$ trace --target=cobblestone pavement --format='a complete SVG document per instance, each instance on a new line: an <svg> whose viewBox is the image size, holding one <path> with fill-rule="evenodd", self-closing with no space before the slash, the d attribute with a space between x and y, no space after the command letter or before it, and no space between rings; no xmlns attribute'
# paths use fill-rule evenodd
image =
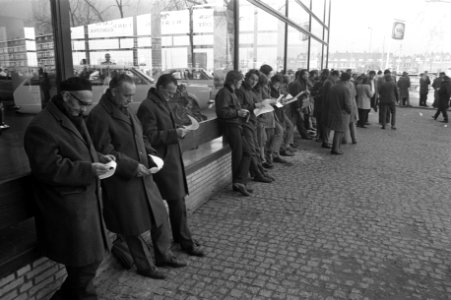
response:
<svg viewBox="0 0 451 300"><path fill-rule="evenodd" d="M230 185L197 210L190 218L191 229L209 254L204 258L185 257L190 265L180 269L165 269L169 279L161 281L144 278L131 271L124 271L109 257L96 280L101 299L360 299L451 299L451 206L450 191L451 175L450 128L432 119L433 110L398 108L398 130L382 130L375 124L376 114L370 114L371 125L366 129L357 129L358 145L344 145L345 155L333 156L314 141L300 141L299 150L291 161L296 164L290 167L278 166L271 172L278 180L270 184L254 184L255 191L253 197L242 197L232 192Z"/></svg>

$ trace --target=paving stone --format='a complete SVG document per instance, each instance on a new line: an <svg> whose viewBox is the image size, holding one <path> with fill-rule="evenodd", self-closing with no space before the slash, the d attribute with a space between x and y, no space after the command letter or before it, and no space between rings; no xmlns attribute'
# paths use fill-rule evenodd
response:
<svg viewBox="0 0 451 300"><path fill-rule="evenodd" d="M379 130L376 113L370 113L370 124L367 129L357 128L358 145L343 145L344 155L334 156L313 141L296 139L299 149L294 157L286 158L295 164L291 167L277 166L269 172L277 180L271 184L255 183L252 197L241 197L233 193L230 184L188 217L191 230L207 252L206 258L189 257L177 251L190 264L185 268L164 270L169 276L163 281L144 279L131 272L117 270L118 266L109 266L95 279L100 299L108 300L164 298L169 299L356 299L449 299L451 292L451 204L448 186L451 181L449 156L451 129L425 116L433 111L397 107L397 130Z"/></svg>

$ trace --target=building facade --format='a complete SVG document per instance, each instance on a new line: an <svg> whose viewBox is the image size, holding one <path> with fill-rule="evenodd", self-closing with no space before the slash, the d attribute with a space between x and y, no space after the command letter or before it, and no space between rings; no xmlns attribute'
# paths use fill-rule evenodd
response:
<svg viewBox="0 0 451 300"><path fill-rule="evenodd" d="M160 74L171 71L195 86L197 91L204 91L201 85L205 85L205 93L199 95L200 101L208 103L214 89L220 87L227 71L234 69L244 71L266 64L271 65L275 71L293 72L299 69L319 69L327 67L331 0L204 0L195 5L188 1L170 0L129 1L123 6L112 0L98 0L90 2L62 0L0 0L0 114L0 299L44 299L55 290L55 281L65 275L63 269L39 255L35 248L36 235L29 203L32 197L29 176L30 170L23 146L23 135L27 126L37 112L43 109L57 90L58 82L72 76L86 76L101 93L106 88L107 80L112 73L122 71L132 76L143 91L147 91Z"/></svg>

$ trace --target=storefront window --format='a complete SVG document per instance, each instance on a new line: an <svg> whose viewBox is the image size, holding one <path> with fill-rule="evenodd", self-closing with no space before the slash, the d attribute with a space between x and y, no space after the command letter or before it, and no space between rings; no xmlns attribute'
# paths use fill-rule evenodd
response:
<svg viewBox="0 0 451 300"><path fill-rule="evenodd" d="M323 31L323 25L318 22L317 20L312 18L311 31L311 33L317 37L317 38L322 39Z"/></svg>
<svg viewBox="0 0 451 300"><path fill-rule="evenodd" d="M25 129L35 113L46 106L51 96L56 93L55 82L55 67L50 9L49 1L31 0L0 0L0 97L0 181L15 178L29 173L29 166L23 147L23 136Z"/></svg>
<svg viewBox="0 0 451 300"><path fill-rule="evenodd" d="M239 66L241 71L246 72L250 69L259 69L261 65L266 64L270 65L274 70L279 71L283 70L284 40L284 36L285 24L266 12L247 3L243 2L240 6L240 50L239 54L240 60ZM280 9L285 10L285 8L279 5Z"/></svg>
<svg viewBox="0 0 451 300"><path fill-rule="evenodd" d="M305 34L292 27L288 27L288 38L287 61L287 72L294 72L300 69L307 69L308 49L308 35Z"/></svg>
<svg viewBox="0 0 451 300"><path fill-rule="evenodd" d="M312 3L312 11L319 19L323 21L324 13L324 1L326 0L313 0Z"/></svg>
<svg viewBox="0 0 451 300"><path fill-rule="evenodd" d="M310 60L309 69L312 70L320 70L321 68L321 62L322 56L321 58L322 52L322 44L312 39L311 41Z"/></svg>
<svg viewBox="0 0 451 300"><path fill-rule="evenodd" d="M289 0L288 11L288 18L301 27L307 30L308 32L309 28L309 20L310 16L307 11L298 4L297 1L293 0ZM309 4L306 6L309 7Z"/></svg>
<svg viewBox="0 0 451 300"><path fill-rule="evenodd" d="M71 33L73 52L74 73L79 76L85 76L94 83L94 98L99 99L106 88L109 81L114 74L126 73L134 78L137 89L132 109L136 109L161 74L172 73L178 80L179 84L186 84L188 93L192 95L200 110L208 110L209 100L213 99L216 90L222 86L225 72L233 68L233 1L208 1L203 5L196 5L192 2L182 1L133 1L121 6L112 0L100 0L87 5L80 2L70 7L73 15ZM90 20L82 17L87 15L91 16Z"/></svg>

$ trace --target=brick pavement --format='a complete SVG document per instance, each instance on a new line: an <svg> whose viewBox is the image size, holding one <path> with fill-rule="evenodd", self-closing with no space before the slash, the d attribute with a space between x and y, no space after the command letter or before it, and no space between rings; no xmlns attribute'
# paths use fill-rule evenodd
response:
<svg viewBox="0 0 451 300"><path fill-rule="evenodd" d="M333 156L313 141L300 141L300 150L292 160L296 165L289 167L278 166L272 173L278 180L271 184L254 184L255 191L252 197L241 197L232 192L230 185L197 210L190 218L191 228L208 253L206 258L187 257L190 266L180 269L165 269L169 279L161 281L144 278L132 272L124 271L109 257L103 265L96 280L101 299L327 299L451 299L451 206L449 185L451 181L450 128L431 119L432 110L398 108L398 130L382 130L374 124L376 115L370 115L371 126L367 129L358 129L358 145L344 145L345 155Z"/></svg>

